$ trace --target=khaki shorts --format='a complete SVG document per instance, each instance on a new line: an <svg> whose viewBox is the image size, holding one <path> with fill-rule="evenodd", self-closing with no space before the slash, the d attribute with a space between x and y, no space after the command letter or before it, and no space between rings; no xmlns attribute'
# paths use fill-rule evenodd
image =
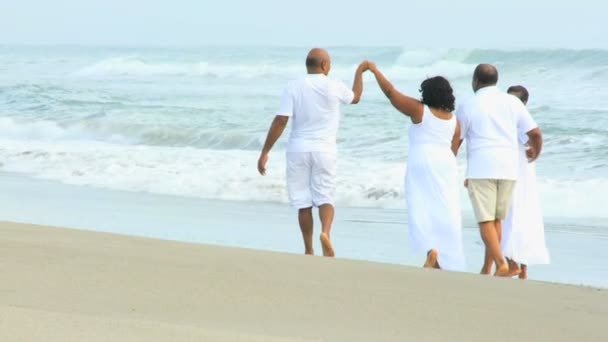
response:
<svg viewBox="0 0 608 342"><path fill-rule="evenodd" d="M515 180L483 179L468 179L468 191L476 217L478 222L486 222L493 221L497 219L504 220L511 206L512 196L515 184Z"/></svg>

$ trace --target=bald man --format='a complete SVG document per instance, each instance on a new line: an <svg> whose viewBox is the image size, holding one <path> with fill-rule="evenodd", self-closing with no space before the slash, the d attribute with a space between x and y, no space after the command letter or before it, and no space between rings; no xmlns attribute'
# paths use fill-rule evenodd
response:
<svg viewBox="0 0 608 342"><path fill-rule="evenodd" d="M305 254L314 256L313 243L313 224L312 207L318 207L322 230L320 238L324 256L331 257L335 255L330 236L334 215L334 201L337 151L336 146L336 138L340 117L340 104L355 104L359 102L363 90L362 75L365 65L360 65L356 71L352 91L343 83L328 77L331 67L331 60L327 51L315 47L308 54L306 60L307 75L288 83L283 93L279 109L270 127L265 143L258 161L258 170L261 175L265 175L269 152L284 130L291 117L292 127L286 151L287 173L287 184L290 206L298 210L298 219L304 242Z"/></svg>
<svg viewBox="0 0 608 342"><path fill-rule="evenodd" d="M472 81L472 85L475 95L459 107L456 113L461 127L461 143L466 139L467 149L467 187L477 221L479 224L481 237L487 249L481 274L491 274L492 264L496 265L496 276L510 276L509 268L500 249L500 242L502 231L501 221L505 219L511 204L512 195L518 172L519 135L528 135L530 150L528 156L530 161L534 161L540 153L542 146L542 136L539 128L523 104L515 97L499 90L496 85L498 81L498 70L490 64L480 64L475 69Z"/></svg>

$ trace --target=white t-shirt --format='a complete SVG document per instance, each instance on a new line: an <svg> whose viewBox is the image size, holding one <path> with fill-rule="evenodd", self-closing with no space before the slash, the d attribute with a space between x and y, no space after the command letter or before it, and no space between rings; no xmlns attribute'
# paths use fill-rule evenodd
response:
<svg viewBox="0 0 608 342"><path fill-rule="evenodd" d="M325 74L309 74L302 78L289 82L283 93L280 106L277 115L292 117L292 126L287 148L287 152L335 152L337 131L339 126L340 114L340 104L351 104L355 94L342 82L330 79Z"/></svg>
<svg viewBox="0 0 608 342"><path fill-rule="evenodd" d="M538 126L521 101L516 97L501 91L495 86L490 86L478 90L475 95L459 107L456 114L461 126L461 138L466 140L468 164L467 171L467 178L474 179L495 179L516 180L518 167L518 150L521 136Z"/></svg>

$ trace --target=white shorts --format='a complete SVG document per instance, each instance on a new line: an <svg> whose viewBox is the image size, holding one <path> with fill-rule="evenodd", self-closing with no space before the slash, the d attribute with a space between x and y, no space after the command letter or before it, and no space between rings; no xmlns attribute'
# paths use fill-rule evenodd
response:
<svg viewBox="0 0 608 342"><path fill-rule="evenodd" d="M316 207L326 204L334 205L336 168L337 154L333 152L286 152L287 173L287 186L290 206L297 209Z"/></svg>

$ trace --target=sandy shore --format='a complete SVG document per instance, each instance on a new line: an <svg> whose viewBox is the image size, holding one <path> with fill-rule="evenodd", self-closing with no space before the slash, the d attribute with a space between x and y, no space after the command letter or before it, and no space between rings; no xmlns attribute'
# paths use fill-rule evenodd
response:
<svg viewBox="0 0 608 342"><path fill-rule="evenodd" d="M608 290L526 281L512 280L357 261L312 257L121 236L101 233L0 222L0 341L379 341L607 341L605 325L608 320Z"/></svg>

